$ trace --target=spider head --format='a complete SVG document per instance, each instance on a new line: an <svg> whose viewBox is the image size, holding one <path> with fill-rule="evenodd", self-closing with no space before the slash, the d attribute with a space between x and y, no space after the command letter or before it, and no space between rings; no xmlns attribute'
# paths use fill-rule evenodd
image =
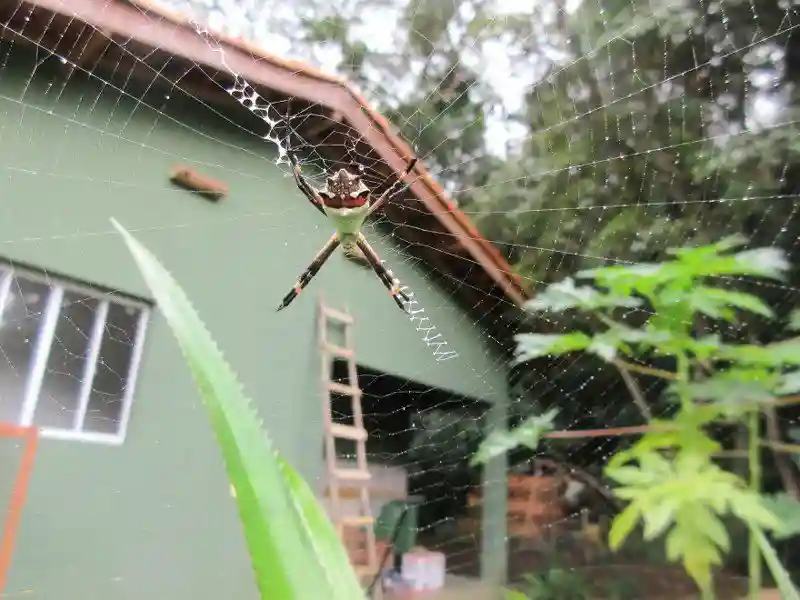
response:
<svg viewBox="0 0 800 600"><path fill-rule="evenodd" d="M326 188L318 191L327 207L339 209L340 208L355 208L363 206L368 201L370 192L369 188L364 184L359 175L351 173L345 169L340 169L327 178Z"/></svg>

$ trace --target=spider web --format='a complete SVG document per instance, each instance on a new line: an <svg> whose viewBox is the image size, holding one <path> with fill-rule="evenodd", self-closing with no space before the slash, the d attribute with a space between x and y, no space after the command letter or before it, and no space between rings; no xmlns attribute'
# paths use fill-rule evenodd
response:
<svg viewBox="0 0 800 600"><path fill-rule="evenodd" d="M279 358L288 337L315 348L311 333L292 319L322 291L333 302L355 308L357 353L404 328L423 360L400 361L395 371L380 357L364 356L360 374L371 461L377 466L375 512L387 498L413 496L419 503L418 542L445 553L451 574L478 575L482 551L496 542L480 538L480 502L506 480L491 478L480 491L480 473L465 465L491 421L492 405L511 391L511 419L566 405L557 426L576 438L546 440L531 467L529 454L511 455L515 473L556 474L541 491L535 529L509 522L509 578L558 564L606 583L626 576L676 598L676 578L651 546L639 545L626 555L589 551L574 507L565 507L565 475L595 484L604 460L627 438L613 435L581 436L582 431L643 422L617 375L588 358L573 355L510 373L503 346L517 330L498 317L497 302L476 285L477 260L462 278L424 257L451 254L446 236L434 243L404 240L403 227L430 234L434 229L413 217L426 211L409 192L364 231L386 262L413 291L428 321L402 317L372 275L369 299L350 297L337 277L360 281L356 267L331 260L289 310L274 316L272 309L331 231L293 186L286 154L288 143L301 154L304 174L321 187L324 173L339 167L358 168L367 186L379 190L397 177L358 133L310 102L261 95L235 70L216 34L219 30L330 71L347 66L329 45L291 44L286 33L299 16L288 4L170 2L168 7L190 16L198 35L224 62L219 72L195 62L193 72L144 52L131 40L113 39L109 59L84 62L92 27L82 27L53 51L27 4L4 11L0 67L3 148L0 152L8 193L0 207L0 256L6 260L0 285L0 421L19 423L26 415L56 439L45 440L5 597L133 594L254 597L234 515L219 511L221 466L209 438L178 437L176 430L205 431L204 415L188 383L169 384L169 407L133 393L173 377L158 366L173 363L141 287L107 220L113 215L158 253L183 283L213 278L221 283L187 290L249 390L258 399L271 435L289 448L300 422L270 427L270 419L287 415L277 404L302 403L293 418L319 423L319 393L278 398L258 380L265 361L297 373L288 384L318 379L315 358L302 367ZM460 59L482 76L458 89L440 111L407 113L393 123L451 197L515 266L533 291L582 267L634 262L672 246L744 231L760 245L775 244L799 259L795 88L779 85L798 18L792 7L745 2L684 2L656 6L632 2L607 15L604 3L531 8L530 19L542 19L520 38L528 51L582 9L599 17L582 31L595 45L583 47L577 37L542 52L546 59L521 69L510 45L495 33L521 12L500 2L463 47ZM440 151L470 133L471 123L457 123L438 139L430 139L462 98L493 93L502 99L485 118L491 143L485 152L442 163ZM231 185L230 198L202 204L152 176L172 164L185 164ZM395 83L376 78L357 82L367 99L385 101L389 85L397 105L412 95L411 78L400 76ZM358 33L374 46L406 4L375 4L372 24ZM756 289L783 313L798 305L797 275L787 285L762 284ZM237 250L240 275L218 272L220 243ZM689 70L675 48L703 34L701 25L716 42L689 44L696 58ZM458 355L443 362L428 342L432 326ZM658 66L642 50L647 28L664 45ZM659 119L678 123L665 138L653 131L652 103L660 103ZM257 317L249 332L233 325L236 302ZM324 487L318 462L297 455L298 467ZM282 241L281 256L260 256L258 238ZM522 327L565 332L570 323L548 318ZM217 86L237 102L216 105L204 94ZM336 25L339 17L310 2L321 24ZM425 101L449 87L453 67L435 83ZM42 330L51 329L50 353L37 362ZM754 176L743 185L726 181L738 167ZM710 87L704 104L686 90L689 84ZM744 115L731 115L739 91L749 98ZM315 140L308 130L329 120L333 131ZM485 159L496 163L487 177L469 172ZM594 512L605 512L603 496L586 492ZM531 98L527 125L511 117ZM452 298L472 297L472 310L455 309ZM340 398L333 405L338 420L352 416ZM46 533L54 551L45 554L35 541ZM187 544L199 554L200 570L187 559ZM261 356L238 336L260 339ZM240 200L263 186L267 199ZM371 318L365 308L382 303L388 308ZM271 169L282 171L281 199ZM64 23L54 19L43 30L61 31ZM154 24L169 17L142 11ZM646 397L659 390L641 381ZM590 81L603 83L596 99ZM78 199L104 198L83 207Z"/></svg>

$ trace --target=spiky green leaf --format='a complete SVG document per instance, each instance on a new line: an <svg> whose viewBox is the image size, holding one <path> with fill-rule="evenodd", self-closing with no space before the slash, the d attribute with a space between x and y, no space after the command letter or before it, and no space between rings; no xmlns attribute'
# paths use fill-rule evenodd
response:
<svg viewBox="0 0 800 600"><path fill-rule="evenodd" d="M178 342L201 395L219 444L235 498L252 562L256 583L262 598L351 600L363 597L363 592L333 527L306 483L279 455L261 424L256 412L233 371L229 366L182 289L152 253L116 222L111 221L121 234Z"/></svg>

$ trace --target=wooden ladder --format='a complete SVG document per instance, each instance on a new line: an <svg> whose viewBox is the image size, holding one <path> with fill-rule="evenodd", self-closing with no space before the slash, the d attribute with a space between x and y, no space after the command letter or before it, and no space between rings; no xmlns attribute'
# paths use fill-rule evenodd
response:
<svg viewBox="0 0 800 600"><path fill-rule="evenodd" d="M368 468L366 445L368 434L364 426L361 399L362 392L359 387L353 335L354 318L349 314L326 307L320 297L318 315L324 423L325 455L329 481L328 485L331 507L331 517L340 538L345 545L345 533L348 528L357 528L362 532L366 551L366 563L352 564L358 575L363 578L374 576L379 569L369 486L371 475ZM334 423L331 403L333 393L351 397L353 420L353 425ZM343 483L358 487L360 516L342 516L341 487ZM356 468L342 468L337 464L336 439L353 440L356 446ZM332 365L335 358L343 359L347 362L348 385L332 380ZM344 346L333 345L329 340L329 329L331 325L344 327Z"/></svg>

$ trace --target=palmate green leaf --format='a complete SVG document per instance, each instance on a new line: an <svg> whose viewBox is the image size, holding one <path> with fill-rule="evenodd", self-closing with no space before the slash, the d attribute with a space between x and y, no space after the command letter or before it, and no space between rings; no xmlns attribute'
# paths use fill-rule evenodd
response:
<svg viewBox="0 0 800 600"><path fill-rule="evenodd" d="M800 331L800 309L796 309L790 313L789 320L787 327L791 331Z"/></svg>
<svg viewBox="0 0 800 600"><path fill-rule="evenodd" d="M784 279L791 266L782 249L771 247L767 247L743 251L732 255L708 254L700 253L692 255L691 250L679 258L680 268L688 271L692 278L700 278L718 276L748 276L772 279L780 281Z"/></svg>
<svg viewBox="0 0 800 600"><path fill-rule="evenodd" d="M624 266L617 265L595 269L584 270L577 273L576 277L583 279L593 279L597 285L610 290L614 293L625 296L630 295L633 291L637 290L647 295L664 279L664 274L665 263L639 263L634 265Z"/></svg>
<svg viewBox="0 0 800 600"><path fill-rule="evenodd" d="M495 457L503 455L519 446L518 441L512 432L514 431L494 431L488 434L486 438L482 441L477 450L470 460L470 466L474 466L487 463Z"/></svg>
<svg viewBox="0 0 800 600"><path fill-rule="evenodd" d="M284 600L318 598L333 600L352 600L365 597L360 585L330 522L306 483L277 453L235 374L229 366L181 288L153 255L116 222L111 221L120 232L177 340L200 392L219 444L235 497L261 598Z"/></svg>
<svg viewBox="0 0 800 600"><path fill-rule="evenodd" d="M728 500L731 512L745 522L752 526L754 525L764 529L775 530L779 527L780 523L779 519L770 509L762 496L749 490L736 490L729 495Z"/></svg>
<svg viewBox="0 0 800 600"><path fill-rule="evenodd" d="M685 287L686 282L717 276L750 276L783 280L790 266L782 249L769 247L743 251L733 254L721 254L742 244L742 237L724 239L716 244L694 248L684 248L670 250L677 259L660 263L641 263L628 266L617 265L578 272L577 277L582 279L591 278L598 285L620 295L627 295L638 292L652 299L658 297L659 290L666 285L680 283L679 287ZM751 311L764 311L762 306L757 307L749 303ZM739 298L738 303L747 301Z"/></svg>
<svg viewBox="0 0 800 600"><path fill-rule="evenodd" d="M516 362L520 363L544 356L554 356L585 349L592 343L592 337L579 332L564 334L519 334L514 337L517 344L516 351Z"/></svg>
<svg viewBox="0 0 800 600"><path fill-rule="evenodd" d="M768 404L775 401L775 396L778 392L779 382L777 375L763 368L739 369L734 368L726 371L719 371L704 380L695 381L685 385L695 400L713 401L724 405L727 409L721 412L729 416L734 416L743 414L760 404ZM668 393L677 395L679 391L679 385L672 383L668 389Z"/></svg>
<svg viewBox="0 0 800 600"><path fill-rule="evenodd" d="M783 374L780 376L776 391L779 394L792 394L800 392L800 370L795 370Z"/></svg>
<svg viewBox="0 0 800 600"><path fill-rule="evenodd" d="M742 365L746 365L766 367L778 367L800 365L800 338L789 341L760 346L747 344L737 345L732 344L721 347L719 351L719 359L735 361Z"/></svg>
<svg viewBox="0 0 800 600"><path fill-rule="evenodd" d="M774 315L771 308L759 298L750 294L699 285L688 291L678 291L673 299L664 294L661 299L665 303L681 301L687 303L692 310L706 315L712 318L734 321L736 317L735 309L751 312L771 319Z"/></svg>
<svg viewBox="0 0 800 600"><path fill-rule="evenodd" d="M606 467L606 475L622 485L613 491L617 496L631 499L631 504L614 520L608 541L612 548L617 548L639 522L643 522L645 540L653 539L667 532L666 547L668 559L681 562L701 589L710 584L711 568L721 562L722 552L730 549L730 540L720 517L731 511L754 524L770 527L775 524L774 517L760 502L760 496L746 489L744 481L714 464L707 455L680 450L673 459L653 451L637 455L639 466Z"/></svg>
<svg viewBox="0 0 800 600"><path fill-rule="evenodd" d="M784 279L791 266L783 250L775 247L768 247L749 250L738 253L733 257L736 263L730 270L721 274L758 276L778 280Z"/></svg>
<svg viewBox="0 0 800 600"><path fill-rule="evenodd" d="M607 463L606 473L616 480L616 473L624 467L640 470L640 467L629 466L631 461L648 462L659 459L663 450L680 449L693 455L707 457L721 449L720 443L709 436L703 427L716 420L725 411L720 405L708 403L694 406L689 410L681 410L672 421L655 419L649 423L653 429L634 443L631 447L617 452ZM640 473L636 476L641 480L645 475ZM666 463L659 463L659 468L664 468L664 464L670 465ZM629 485L629 483L619 480L620 484ZM614 493L620 492L619 487ZM615 475L610 475L613 469ZM632 477L629 473L626 477Z"/></svg>
<svg viewBox="0 0 800 600"><path fill-rule="evenodd" d="M692 528L679 525L673 528L668 535L666 541L667 558L674 562L680 561L686 571L692 578L701 590L710 590L712 583L712 567L721 563L721 556L717 547L713 544L699 531Z"/></svg>
<svg viewBox="0 0 800 600"><path fill-rule="evenodd" d="M513 430L519 444L533 450L537 448L542 435L547 432L553 430L555 419L559 410L554 408L544 414L531 416L527 418Z"/></svg>
<svg viewBox="0 0 800 600"><path fill-rule="evenodd" d="M641 516L638 506L635 501L630 504L619 514L614 518L609 533L609 547L613 550L618 550L636 526Z"/></svg>
<svg viewBox="0 0 800 600"><path fill-rule="evenodd" d="M772 532L774 537L779 540L785 540L800 535L800 502L787 493L783 492L781 493L765 496L763 500L766 508L777 517L778 524Z"/></svg>
<svg viewBox="0 0 800 600"><path fill-rule="evenodd" d="M629 296L603 292L590 286L576 286L574 280L568 277L562 281L550 285L542 292L538 293L536 297L526 303L525 308L530 311L543 311L560 312L576 308L588 311L614 307L634 308L641 305L641 299Z"/></svg>
<svg viewBox="0 0 800 600"><path fill-rule="evenodd" d="M667 250L667 254L691 261L697 261L702 260L708 256L723 253L743 246L747 244L748 238L741 234L735 234L725 237L713 243L698 247L680 248L671 248Z"/></svg>
<svg viewBox="0 0 800 600"><path fill-rule="evenodd" d="M730 378L712 377L702 381L692 383L687 386L691 392L693 398L697 400L712 400L729 404L764 403L772 401L774 398L767 387L757 382L740 381Z"/></svg>
<svg viewBox="0 0 800 600"><path fill-rule="evenodd" d="M534 415L527 418L514 429L505 431L494 431L487 436L471 459L470 465L484 464L493 458L521 446L534 450L538 447L543 434L553 430L555 418L558 413L558 409L553 409L541 415Z"/></svg>
<svg viewBox="0 0 800 600"><path fill-rule="evenodd" d="M731 544L730 537L722 520L712 513L704 506L697 514L699 526L705 536L709 539L721 549L726 552L730 550Z"/></svg>
<svg viewBox="0 0 800 600"><path fill-rule="evenodd" d="M674 519L677 506L677 502L671 502L667 500L657 505L651 510L646 511L643 515L644 524L643 537L646 542L652 540L663 534L670 526Z"/></svg>

